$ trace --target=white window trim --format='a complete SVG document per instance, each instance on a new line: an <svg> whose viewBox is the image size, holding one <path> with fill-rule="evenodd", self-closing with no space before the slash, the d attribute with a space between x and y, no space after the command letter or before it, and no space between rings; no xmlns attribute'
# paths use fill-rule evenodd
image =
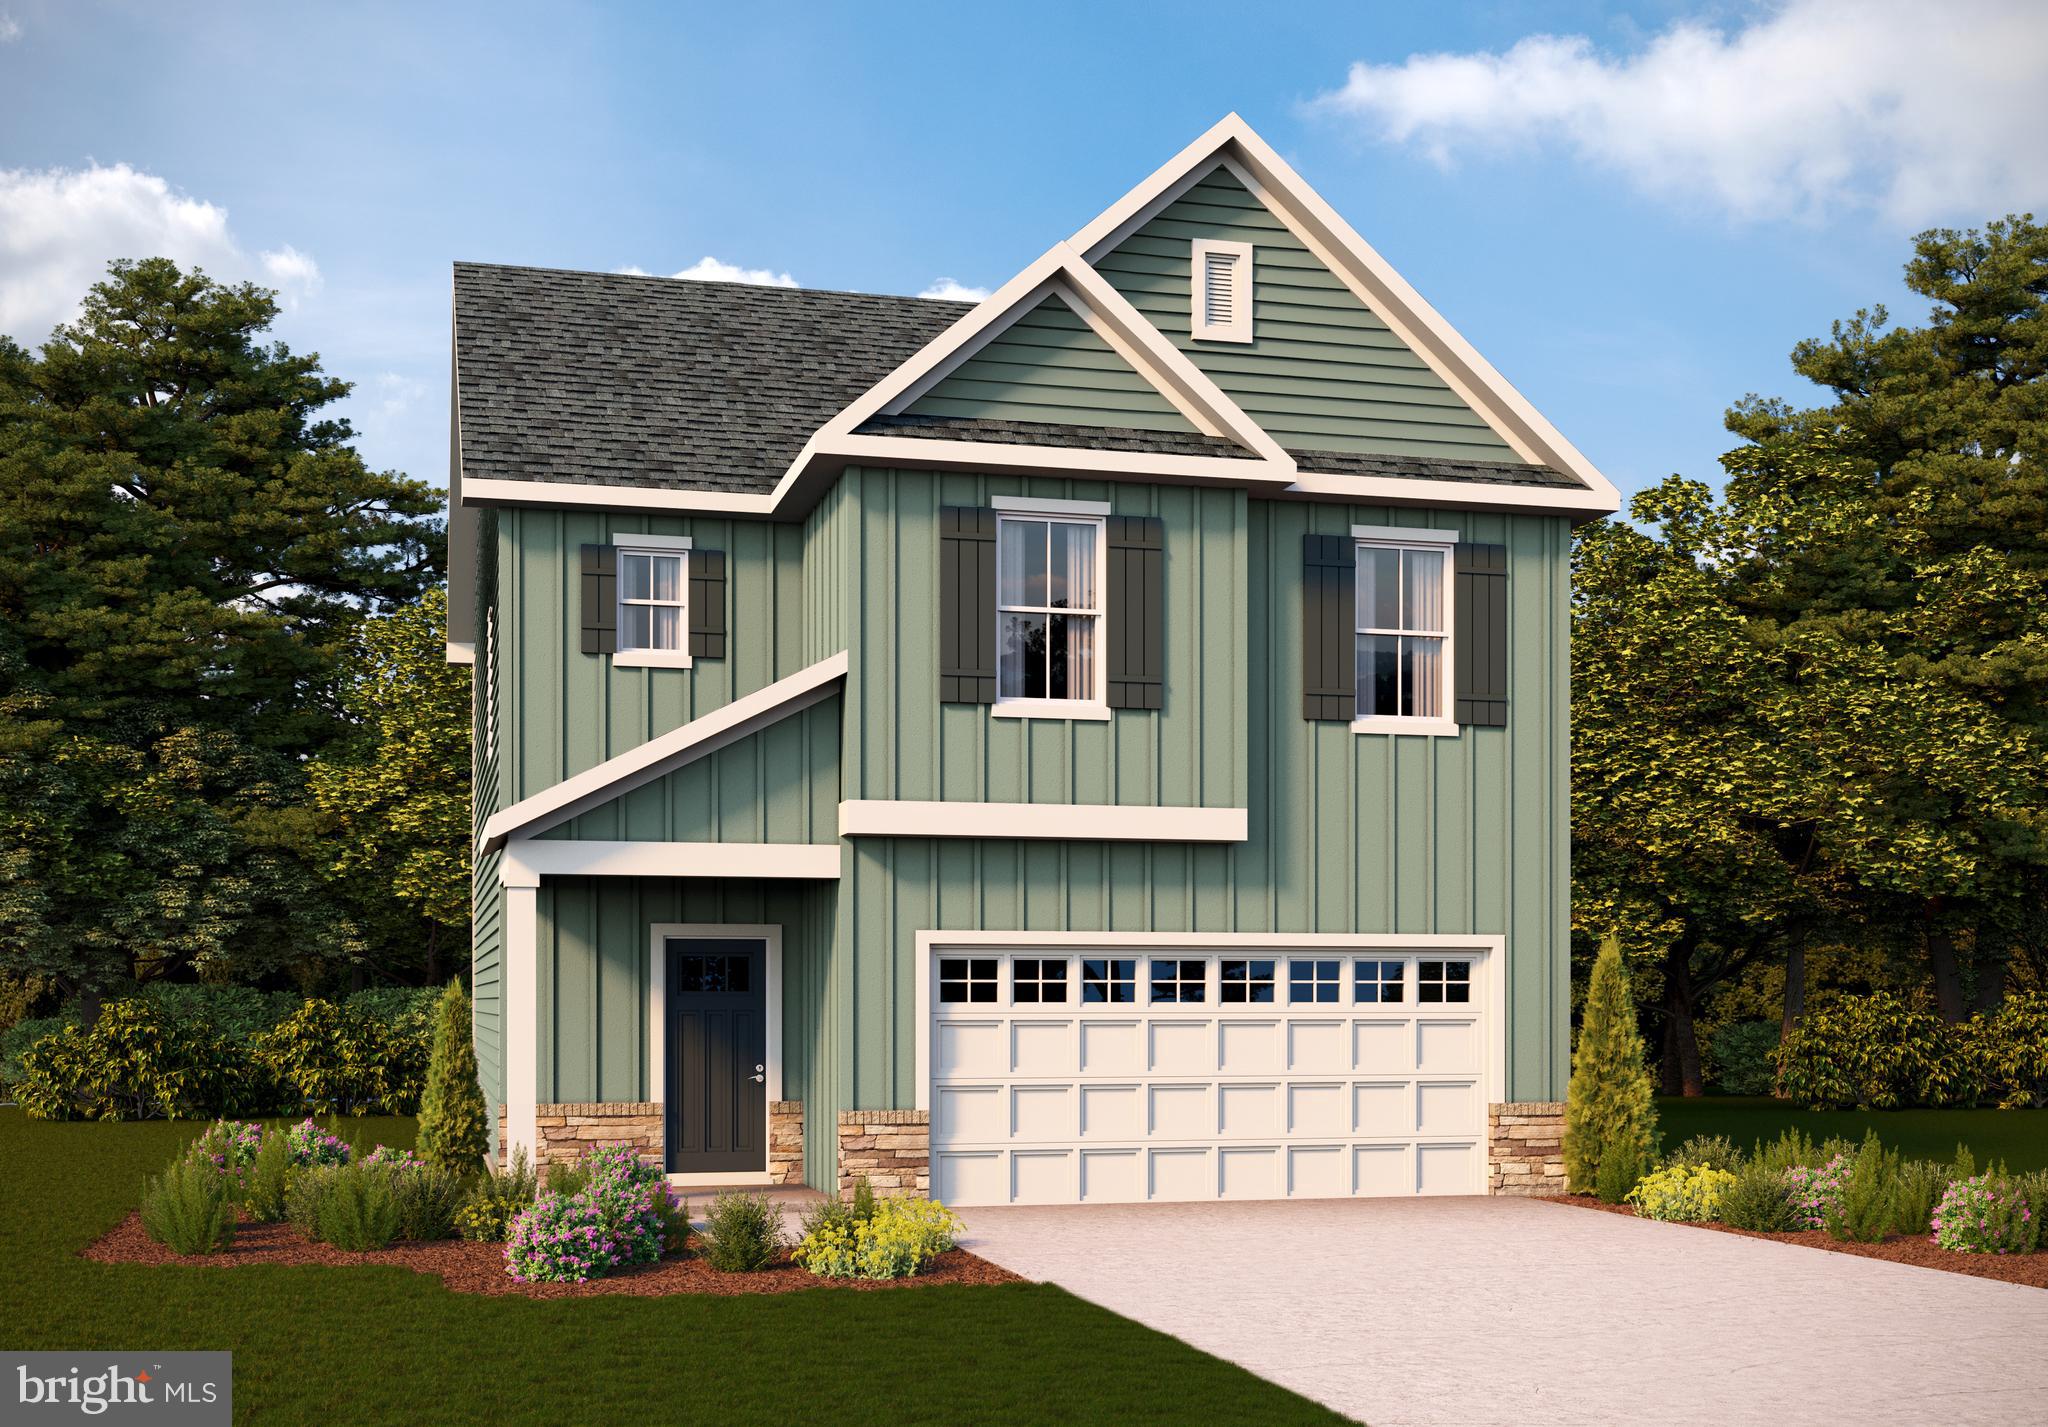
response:
<svg viewBox="0 0 2048 1427"><path fill-rule="evenodd" d="M1455 653L1456 589L1453 547L1459 539L1457 531L1353 525L1354 561L1359 547L1438 550L1444 555L1444 610L1441 659L1442 671L1441 707L1447 711L1443 716L1356 715L1350 726L1353 734L1442 737L1458 737L1462 731L1455 718ZM1357 678L1356 618L1353 612L1354 684Z"/></svg>
<svg viewBox="0 0 2048 1427"><path fill-rule="evenodd" d="M991 508L1001 512L1070 516L1083 516L1106 517L1112 513L1111 502L1102 501L1014 496L993 496L990 501Z"/></svg>
<svg viewBox="0 0 2048 1427"><path fill-rule="evenodd" d="M1096 528L1096 645L1095 694L1091 699L1005 698L999 694L990 708L992 717L1081 721L1110 721L1114 714L1106 702L1110 647L1110 626L1108 606L1106 503L1100 511L1051 510L1013 507L1006 509L1002 502L1027 500L1020 497L995 498L994 508L998 511L996 630L996 681L1000 691L1002 670L1001 524L1008 515L1027 520L1049 518L1091 524ZM1044 501L1033 505L1074 505L1098 503Z"/></svg>
<svg viewBox="0 0 2048 1427"><path fill-rule="evenodd" d="M654 534L616 534L612 541L620 559L629 554L682 555L680 578L683 598L680 605L681 647L675 650L617 649L612 656L614 667L633 667L689 669L693 663L689 650L689 565L692 537ZM615 607L617 627L622 634L625 627L624 613L627 608L622 576Z"/></svg>
<svg viewBox="0 0 2048 1427"><path fill-rule="evenodd" d="M1254 249L1252 243L1215 240L1194 240L1191 245L1190 300L1191 336L1193 340L1247 344L1253 341L1253 313L1255 280ZM1237 288L1233 305L1234 318L1228 323L1214 323L1207 320L1203 299L1206 263L1210 254L1227 255L1236 260L1231 269Z"/></svg>

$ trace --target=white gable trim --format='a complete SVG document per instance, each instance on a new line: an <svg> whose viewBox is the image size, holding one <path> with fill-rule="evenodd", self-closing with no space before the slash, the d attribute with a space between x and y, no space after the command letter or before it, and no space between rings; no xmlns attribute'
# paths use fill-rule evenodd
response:
<svg viewBox="0 0 2048 1427"><path fill-rule="evenodd" d="M842 651L552 786L495 814L482 829L479 852L494 851L515 834L529 837L721 749L833 694L848 672L848 654Z"/></svg>
<svg viewBox="0 0 2048 1427"><path fill-rule="evenodd" d="M1553 467L1582 481L1607 514L1621 504L1614 486L1437 312L1243 120L1234 113L1228 115L1068 240L1090 263L1104 256L1221 162L1524 460Z"/></svg>

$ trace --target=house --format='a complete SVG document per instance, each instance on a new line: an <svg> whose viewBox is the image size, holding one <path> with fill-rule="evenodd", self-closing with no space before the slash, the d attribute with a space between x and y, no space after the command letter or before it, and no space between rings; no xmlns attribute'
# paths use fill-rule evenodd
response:
<svg viewBox="0 0 2048 1427"><path fill-rule="evenodd" d="M468 264L455 267L451 571L451 656L476 668L475 1039L504 1140L550 1158L597 1139L632 1143L687 1184L874 1184L960 1204L1483 1192L1554 1186L1568 1047L1568 565L1572 526L1616 510L1616 490L1242 121L1231 115L980 304Z"/></svg>

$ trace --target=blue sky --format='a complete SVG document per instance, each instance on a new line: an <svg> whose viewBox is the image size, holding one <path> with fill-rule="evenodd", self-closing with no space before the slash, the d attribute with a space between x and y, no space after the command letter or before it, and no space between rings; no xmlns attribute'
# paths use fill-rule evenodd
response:
<svg viewBox="0 0 2048 1427"><path fill-rule="evenodd" d="M1750 390L1807 398L1785 361L1793 342L1874 301L1917 321L1925 308L1898 280L1912 232L2045 205L2048 7L2021 0L1957 0L1936 32L1906 0L1793 0L1777 5L1534 3L855 5L169 5L0 0L0 331L40 342L107 258L158 250L280 287L289 305L279 333L359 386L349 408L371 462L445 481L448 263L463 259L674 273L708 258L825 287L917 293L943 278L990 288L1086 221L1225 112L1238 110L1625 492L1677 471L1713 477L1725 405Z"/></svg>

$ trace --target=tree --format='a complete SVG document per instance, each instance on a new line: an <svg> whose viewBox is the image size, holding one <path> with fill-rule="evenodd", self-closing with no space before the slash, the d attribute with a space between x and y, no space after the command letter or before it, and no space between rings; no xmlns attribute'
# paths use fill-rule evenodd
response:
<svg viewBox="0 0 2048 1427"><path fill-rule="evenodd" d="M407 919L415 943L423 926L427 979L436 979L443 946L465 944L470 914L470 671L446 660L446 593L435 588L416 603L362 623L354 634L340 701L356 730L311 765L308 776L314 804L323 815L318 843L330 874L356 887L359 902L384 904Z"/></svg>
<svg viewBox="0 0 2048 1427"><path fill-rule="evenodd" d="M461 1174L474 1173L491 1151L491 1127L480 1085L472 1037L469 1001L458 979L451 981L437 1004L433 1042L420 1109L418 1143L421 1155L427 1162Z"/></svg>
<svg viewBox="0 0 2048 1427"><path fill-rule="evenodd" d="M63 995L91 995L126 980L171 975L316 977L334 960L361 956L353 925L300 854L289 829L304 798L302 761L343 729L335 697L349 633L364 613L412 601L435 580L441 545L437 495L421 483L364 467L347 424L322 413L349 388L320 372L318 360L259 340L278 311L271 294L250 286L226 287L163 259L117 263L37 355L0 338L0 875L0 972L51 978Z"/></svg>
<svg viewBox="0 0 2048 1427"><path fill-rule="evenodd" d="M1648 1167L1654 1158L1657 1118L1650 1079L1644 1067L1644 1049L1618 937L1609 934L1603 941L1594 966L1573 1058L1562 1147L1568 1183L1573 1192L1590 1192L1603 1183L1602 1167L1608 1167L1607 1184L1618 1182L1616 1171L1632 1185L1632 1175Z"/></svg>

